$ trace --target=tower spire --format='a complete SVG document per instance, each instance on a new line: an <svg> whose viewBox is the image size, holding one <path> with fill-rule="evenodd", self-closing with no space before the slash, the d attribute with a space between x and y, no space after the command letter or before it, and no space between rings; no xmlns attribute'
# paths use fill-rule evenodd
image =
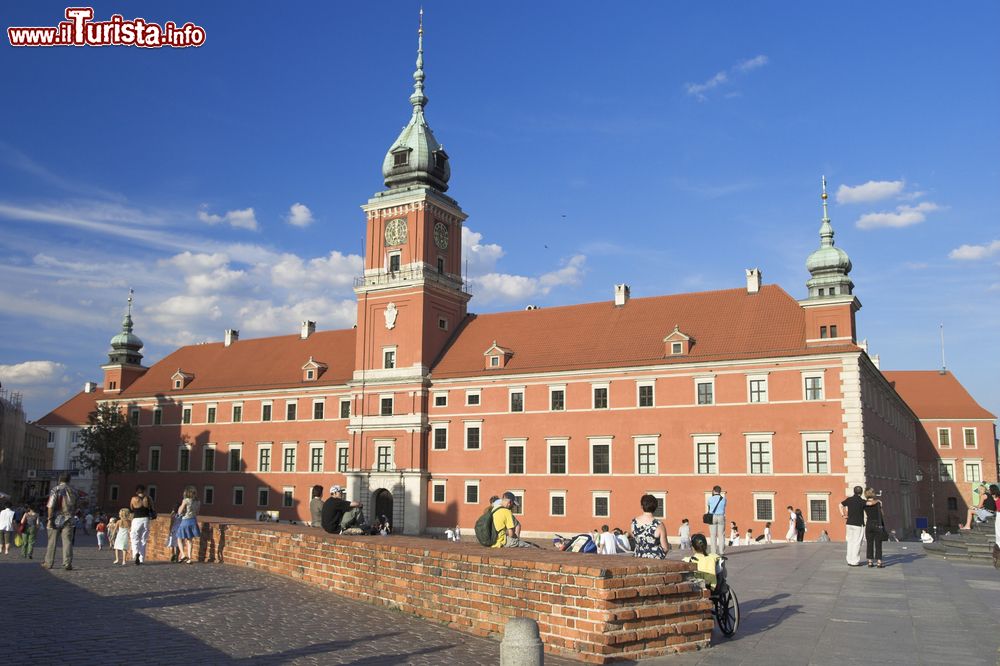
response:
<svg viewBox="0 0 1000 666"><path fill-rule="evenodd" d="M423 16L423 10L421 6L419 13L418 30L418 46L416 64L416 69L413 75L414 81L414 92L410 97L410 101L414 108L414 114L422 113L428 101L424 93L424 82L425 76L423 68L423 28L422 24Z"/></svg>
<svg viewBox="0 0 1000 666"><path fill-rule="evenodd" d="M808 256L806 266L812 276L807 283L809 298L848 295L853 293L853 283L849 277L852 265L846 252L842 249L834 246L834 232L828 210L828 198L826 177L822 175L821 184L822 221L819 232L820 240L820 247Z"/></svg>
<svg viewBox="0 0 1000 666"><path fill-rule="evenodd" d="M834 232L828 212L828 205L827 182L826 184L825 174L822 178L822 192L821 197L823 213L822 222L820 231L821 247L832 247L834 244Z"/></svg>

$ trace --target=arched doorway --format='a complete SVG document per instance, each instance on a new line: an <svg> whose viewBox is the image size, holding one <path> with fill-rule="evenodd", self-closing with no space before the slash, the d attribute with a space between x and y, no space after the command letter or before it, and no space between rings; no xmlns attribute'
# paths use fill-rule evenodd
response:
<svg viewBox="0 0 1000 666"><path fill-rule="evenodd" d="M378 490L374 493L373 502L374 513L371 517L371 524L377 524L380 516L385 515L390 525L394 525L393 516L393 498L391 492L383 488Z"/></svg>

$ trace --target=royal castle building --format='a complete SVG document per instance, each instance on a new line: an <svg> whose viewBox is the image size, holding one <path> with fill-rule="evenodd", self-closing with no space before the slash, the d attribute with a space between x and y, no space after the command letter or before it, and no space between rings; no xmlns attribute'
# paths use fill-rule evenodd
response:
<svg viewBox="0 0 1000 666"><path fill-rule="evenodd" d="M883 374L858 339L855 315L861 306L850 277L851 260L836 244L823 186L819 246L805 261L810 276L798 300L751 268L736 289L632 299L627 285L616 285L609 301L487 314L469 314L470 295L461 275L464 210L449 192L450 160L425 119L422 31L409 122L383 158L384 187L364 204L365 272L356 279L357 325L347 330L320 330L307 321L295 335L243 340L232 330L219 342L182 347L147 368L129 311L112 344L101 387L75 397L40 421L64 426L101 400L119 404L142 434L136 472L111 477L103 506L124 506L136 482L146 483L163 511L179 500L184 485L195 484L209 515L251 518L265 512L282 520L307 521L311 487L345 484L349 499L365 502L369 515L386 514L397 532L419 534L458 526L469 531L490 496L509 489L519 496L525 534L577 533L605 523L626 528L645 492L656 496L671 533L685 516L697 525L713 484L728 490L730 519L759 534L770 520L776 539L785 535L788 505L803 509L812 539L825 529L835 540L845 535L836 505L855 484L883 490L888 521L901 533L912 531L917 515L931 515L917 471L939 463L939 418L950 425L950 488L937 488L938 499L968 496L955 483L996 476L994 417L977 405L952 376L928 389L905 373ZM941 396L943 413L924 410ZM957 418L945 414L961 402ZM958 391L968 400L946 398Z"/></svg>

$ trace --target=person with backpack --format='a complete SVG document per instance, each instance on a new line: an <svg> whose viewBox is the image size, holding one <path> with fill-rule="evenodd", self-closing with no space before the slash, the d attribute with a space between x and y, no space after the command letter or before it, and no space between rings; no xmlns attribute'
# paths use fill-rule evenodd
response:
<svg viewBox="0 0 1000 666"><path fill-rule="evenodd" d="M43 568L51 569L54 565L57 544L61 536L63 551L63 569L72 571L74 516L77 499L76 491L69 485L70 477L69 473L62 473L59 478L59 484L50 492L47 503L47 536L48 540Z"/></svg>
<svg viewBox="0 0 1000 666"><path fill-rule="evenodd" d="M38 527L40 523L40 517L33 506L29 505L22 517L20 523L23 529L22 536L22 556L27 559L33 559L33 553Z"/></svg>

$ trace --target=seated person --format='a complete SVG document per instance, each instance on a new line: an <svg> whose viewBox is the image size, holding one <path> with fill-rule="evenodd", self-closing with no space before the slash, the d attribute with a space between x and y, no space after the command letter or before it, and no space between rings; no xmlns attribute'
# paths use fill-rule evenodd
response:
<svg viewBox="0 0 1000 666"><path fill-rule="evenodd" d="M922 530L920 536L921 541L924 543L933 543L934 540L932 535L925 530Z"/></svg>
<svg viewBox="0 0 1000 666"><path fill-rule="evenodd" d="M718 583L718 578L720 562L720 555L713 553L708 553L708 545L706 537L700 533L691 536L691 547L694 552L691 556L683 558L684 562L696 563L697 567L696 576L706 581L706 586L713 591Z"/></svg>
<svg viewBox="0 0 1000 666"><path fill-rule="evenodd" d="M333 485L330 490L330 497L324 502L321 517L321 525L327 533L338 534L351 527L360 526L362 505L358 502L350 502L344 499L344 489L338 485Z"/></svg>

